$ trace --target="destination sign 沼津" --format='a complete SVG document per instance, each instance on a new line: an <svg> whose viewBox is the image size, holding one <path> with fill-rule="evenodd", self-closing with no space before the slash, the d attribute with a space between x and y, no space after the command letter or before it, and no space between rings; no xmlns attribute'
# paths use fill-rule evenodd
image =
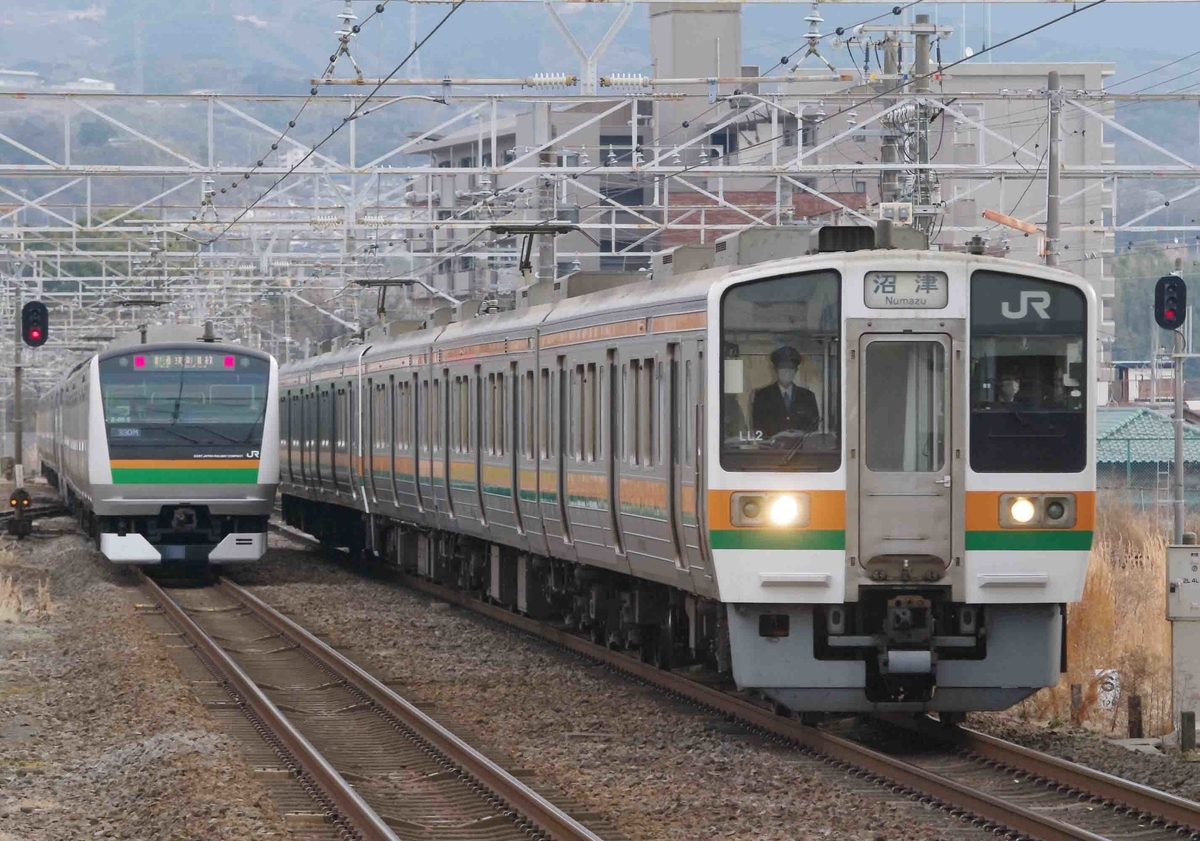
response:
<svg viewBox="0 0 1200 841"><path fill-rule="evenodd" d="M864 298L866 306L873 309L937 309L946 307L948 303L948 277L944 272L924 271L873 271L866 273L864 281Z"/></svg>

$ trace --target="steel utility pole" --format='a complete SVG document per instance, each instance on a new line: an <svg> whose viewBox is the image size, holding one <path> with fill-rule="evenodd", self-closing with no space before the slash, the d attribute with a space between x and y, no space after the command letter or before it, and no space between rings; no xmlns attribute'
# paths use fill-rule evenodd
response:
<svg viewBox="0 0 1200 841"><path fill-rule="evenodd" d="M1174 511L1173 535L1175 546L1183 542L1185 512L1185 492L1184 415L1184 384L1183 373L1185 362L1184 354L1188 353L1190 349L1186 348L1182 329L1176 329L1173 333L1175 351L1173 377L1174 401L1174 465L1172 486L1172 495ZM1182 259L1176 257L1174 275L1182 277Z"/></svg>
<svg viewBox="0 0 1200 841"><path fill-rule="evenodd" d="M918 106L918 126L917 130L918 162L922 167L917 173L915 181L916 186L914 222L921 217L927 220L928 228L921 226L932 238L934 226L934 215L927 215L933 199L929 169L923 168L930 163L929 136L929 110L923 99ZM930 93L929 75L931 71L930 46L931 29L928 14L918 14L915 18L915 58L914 62L915 92L919 97Z"/></svg>
<svg viewBox="0 0 1200 841"><path fill-rule="evenodd" d="M1060 161L1060 120L1062 105L1062 93L1060 77L1058 71L1050 71L1048 77L1049 120L1047 187L1046 248L1045 262L1047 266L1057 266L1058 262L1061 233L1060 210L1060 180L1061 176Z"/></svg>
<svg viewBox="0 0 1200 841"><path fill-rule="evenodd" d="M13 428L14 450L13 476L16 489L23 489L23 470L22 377L21 350L23 342L23 335L21 321L21 294L19 283L14 289L15 306L14 311L14 391Z"/></svg>
<svg viewBox="0 0 1200 841"><path fill-rule="evenodd" d="M899 73L898 36L894 33L888 33L884 40L884 87L890 86ZM894 115L887 118L886 133L881 148L881 162L886 165L899 163L898 137L892 124L895 119ZM883 171L881 178L881 198L883 202L896 202L899 194L899 171L892 169Z"/></svg>
<svg viewBox="0 0 1200 841"><path fill-rule="evenodd" d="M553 283L557 274L555 233L549 232L535 236L536 254L534 262L534 283ZM555 187L551 176L538 176L535 194L535 222L544 223L553 220L555 216ZM534 143L539 146L548 143L553 138L553 132L550 103L539 103L534 105ZM551 146L539 153L539 165L547 168L555 166L557 156ZM636 109L634 109L634 131L636 134ZM636 152L631 148L631 163Z"/></svg>

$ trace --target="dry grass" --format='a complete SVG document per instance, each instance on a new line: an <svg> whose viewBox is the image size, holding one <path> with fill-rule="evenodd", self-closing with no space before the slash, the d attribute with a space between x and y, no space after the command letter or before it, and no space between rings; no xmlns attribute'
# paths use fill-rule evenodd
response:
<svg viewBox="0 0 1200 841"><path fill-rule="evenodd" d="M1084 699L1076 715L1078 722L1123 736L1127 733L1127 699L1132 693L1141 696L1146 736L1159 735L1171 731L1171 630L1165 618L1167 534L1171 523L1152 512L1145 513L1116 499L1099 499L1095 539L1082 601L1068 608L1068 672L1055 688L1044 690L1020 705L1021 715L1066 722L1072 717L1070 684L1081 684ZM1120 701L1114 711L1100 708L1098 669L1116 669L1120 675Z"/></svg>
<svg viewBox="0 0 1200 841"><path fill-rule="evenodd" d="M0 622L13 622L24 616L48 614L52 609L49 580L37 580L32 588L28 587L23 588L16 584L12 576L0 575Z"/></svg>

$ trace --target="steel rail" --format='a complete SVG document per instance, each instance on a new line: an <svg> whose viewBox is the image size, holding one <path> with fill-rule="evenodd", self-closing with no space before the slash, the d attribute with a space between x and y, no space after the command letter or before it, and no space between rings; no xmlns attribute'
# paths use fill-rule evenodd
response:
<svg viewBox="0 0 1200 841"><path fill-rule="evenodd" d="M554 643L673 694L731 716L746 724L868 773L875 781L894 783L909 793L933 799L943 805L964 810L985 822L1046 841L1104 841L1103 836L1032 811L830 733L778 716L771 710L671 672L664 671L561 630L474 599L442 585L401 573L398 578L407 586ZM1130 789L1118 778L1108 778L1114 794L1109 798L1126 804ZM1160 816L1173 823L1184 823L1175 811ZM1164 805L1177 798L1158 792ZM1162 807L1143 810L1159 816Z"/></svg>
<svg viewBox="0 0 1200 841"><path fill-rule="evenodd" d="M350 660L254 595L226 578L220 578L220 587L264 622L300 648L302 652L316 660L322 667L369 698L372 703L407 726L485 788L494 793L538 828L558 841L602 841L599 836L460 738Z"/></svg>
<svg viewBox="0 0 1200 841"><path fill-rule="evenodd" d="M365 841L400 841L395 833L340 774L292 724L276 706L226 652L201 629L169 595L139 569L138 573L143 584L170 619L192 643L202 657L237 698L242 701L279 742L308 779L318 788L329 806L334 810L346 828Z"/></svg>
<svg viewBox="0 0 1200 841"><path fill-rule="evenodd" d="M25 518L42 518L55 517L67 513L67 509L61 505L46 505L38 507L28 508L19 513ZM14 509L0 511L0 521L10 519L16 516L18 512Z"/></svg>
<svg viewBox="0 0 1200 841"><path fill-rule="evenodd" d="M1200 804L1189 800L1012 743L966 727L959 727L949 735L957 737L957 744L976 755L1019 771L1076 789L1104 800L1130 807L1140 813L1200 832Z"/></svg>

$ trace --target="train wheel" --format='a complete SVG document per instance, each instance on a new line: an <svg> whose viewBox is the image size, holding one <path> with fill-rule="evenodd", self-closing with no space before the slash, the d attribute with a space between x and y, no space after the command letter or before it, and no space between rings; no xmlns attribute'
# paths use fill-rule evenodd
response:
<svg viewBox="0 0 1200 841"><path fill-rule="evenodd" d="M642 647L643 660L657 668L668 671L673 668L675 661L675 655L674 636L669 619L664 625L654 627Z"/></svg>

